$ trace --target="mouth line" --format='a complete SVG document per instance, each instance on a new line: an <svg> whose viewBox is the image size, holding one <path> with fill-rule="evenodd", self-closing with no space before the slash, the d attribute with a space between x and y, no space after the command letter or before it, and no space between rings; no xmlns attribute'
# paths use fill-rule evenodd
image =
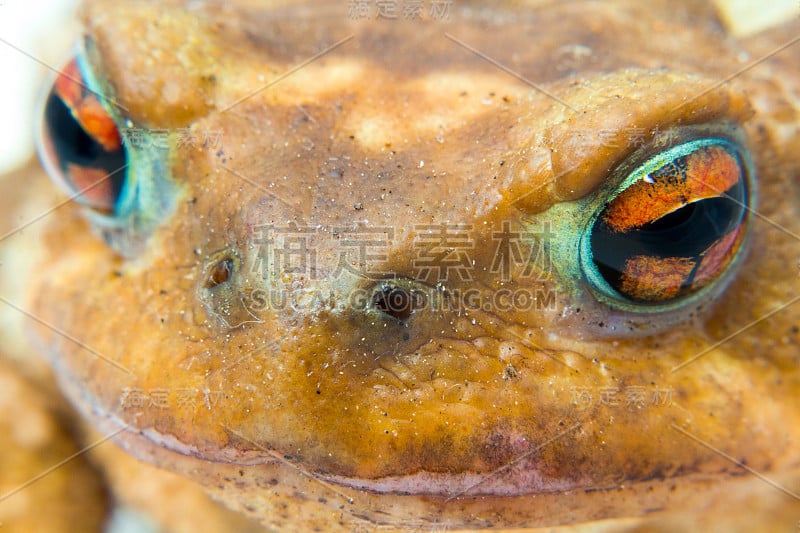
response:
<svg viewBox="0 0 800 533"><path fill-rule="evenodd" d="M713 472L682 471L673 475L652 475L639 478L621 478L616 481L599 484L586 477L577 477L570 479L555 479L545 476L533 463L521 469L517 464L510 464L490 472L479 472L467 471L455 473L447 473L420 471L404 475L379 477L372 479L329 474L309 470L289 456L259 446L260 450L244 450L234 447L223 448L213 453L204 453L193 446L187 445L170 435L163 435L152 428L134 431L136 436L144 439L157 448L192 459L236 467L276 466L294 471L305 477L321 483L381 496L408 496L441 498L446 503L457 500L488 497L493 498L512 498L528 496L570 494L576 491L587 493L629 489L646 482L652 489L654 485L696 480L706 483L720 483L727 479L747 476L747 472L729 469ZM106 417L104 425L125 429L125 424L114 417Z"/></svg>
<svg viewBox="0 0 800 533"><path fill-rule="evenodd" d="M545 473L547 464L538 460L538 451L581 427L580 423L566 428L499 467L489 471L432 472L422 469L408 474L379 476L372 478L334 474L319 470L311 470L306 463L282 452L254 442L221 424L231 437L240 443L211 450L204 450L182 441L174 435L160 432L152 427L136 428L115 414L101 411L93 401L82 393L80 388L62 380L62 386L69 397L88 416L97 421L97 426L111 433L120 433L114 438L132 454L150 461L164 451L173 457L182 456L188 459L218 464L223 468L260 467L285 469L320 483L381 496L386 495L436 498L446 502L485 498L509 498L540 495L554 495L631 490L645 482L649 487L691 483L695 479L703 484L723 482L727 479L746 476L747 472L730 464L722 468L711 470L684 465L669 472L602 480L578 474L579 467L570 475L554 477ZM169 465L174 459L164 458L164 462Z"/></svg>
<svg viewBox="0 0 800 533"><path fill-rule="evenodd" d="M596 488L588 478L560 479L547 478L536 466L536 462L527 462L522 469L516 460L491 472L479 472L467 471L455 473L420 471L404 475L385 476L372 479L329 474L310 470L289 456L254 443L224 425L226 431L249 442L259 449L243 450L234 446L225 447L212 453L203 452L193 446L184 444L172 435L164 435L151 428L138 430L136 434L159 448L190 458L238 467L253 467L261 465L282 466L298 472L308 478L350 489L380 495L418 496L444 498L447 502L462 498L485 497L514 497L541 494L555 494L578 490L608 490L610 487ZM124 428L124 423L114 417L107 417L106 422ZM566 433L577 428L578 424L562 432ZM644 479L631 481L649 481Z"/></svg>

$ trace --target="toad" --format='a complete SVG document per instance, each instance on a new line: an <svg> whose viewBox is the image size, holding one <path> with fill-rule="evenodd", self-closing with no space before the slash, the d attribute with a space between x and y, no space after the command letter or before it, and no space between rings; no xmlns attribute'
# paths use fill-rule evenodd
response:
<svg viewBox="0 0 800 533"><path fill-rule="evenodd" d="M790 528L797 518L800 364L797 178L800 132L797 22L740 43L726 34L712 6L701 2L428 3L421 9L339 2L145 2L90 0L84 7L85 36L44 102L39 154L52 178L77 204L52 214L31 292L35 342L49 356L65 393L93 423L138 457L201 482L219 499L277 529L352 530L358 526L496 528L547 526L716 511L752 492L753 501L777 502L780 512L763 511Z"/></svg>

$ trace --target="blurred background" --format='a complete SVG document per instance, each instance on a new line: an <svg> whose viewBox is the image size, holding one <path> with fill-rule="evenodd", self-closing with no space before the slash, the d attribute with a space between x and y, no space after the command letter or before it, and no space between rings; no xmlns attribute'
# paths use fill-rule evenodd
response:
<svg viewBox="0 0 800 533"><path fill-rule="evenodd" d="M33 146L34 109L47 75L53 73L43 63L56 70L68 58L73 41L79 30L74 13L78 0L0 0L0 70L3 74L0 84L0 175L25 163L32 156Z"/></svg>

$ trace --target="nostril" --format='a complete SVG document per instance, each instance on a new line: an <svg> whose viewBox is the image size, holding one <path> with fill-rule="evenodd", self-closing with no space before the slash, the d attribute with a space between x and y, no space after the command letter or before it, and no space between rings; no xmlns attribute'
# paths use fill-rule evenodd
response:
<svg viewBox="0 0 800 533"><path fill-rule="evenodd" d="M231 277L234 267L234 261L230 258L225 258L216 263L210 270L205 286L207 288L212 288L227 282Z"/></svg>
<svg viewBox="0 0 800 533"><path fill-rule="evenodd" d="M385 286L374 295L373 302L374 307L389 316L403 322L409 319L413 310L413 303L412 298L408 291L399 287Z"/></svg>

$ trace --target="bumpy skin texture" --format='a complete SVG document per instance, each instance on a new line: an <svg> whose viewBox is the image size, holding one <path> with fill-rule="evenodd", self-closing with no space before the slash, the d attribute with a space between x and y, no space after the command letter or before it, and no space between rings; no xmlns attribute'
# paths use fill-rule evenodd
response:
<svg viewBox="0 0 800 533"><path fill-rule="evenodd" d="M511 2L486 8L457 3L449 21L351 20L345 3L282 6L243 1L234 3L110 2L89 1L84 14L93 71L137 128L189 128L195 138L221 131L222 146L172 142L167 177L175 192L168 211L139 206L159 223L107 237L126 255L118 254L96 237L77 210L55 216L47 243L51 255L39 271L32 306L45 321L81 337L91 352L43 328L35 334L52 359L68 395L105 430L128 426L119 439L131 453L203 481L227 502L277 527L351 528L355 522L478 527L553 525L602 518L703 509L743 470L692 435L760 472L786 475L796 491L800 434L797 306L789 306L767 320L758 320L794 297L798 288L796 192L800 81L796 53L788 51L721 84L743 66L742 53L766 54L798 33L798 24L743 44L726 37L712 10L704 3L576 2L546 5ZM520 264L505 281L493 270L493 235L505 221L527 229L553 206L569 206L608 185L617 166L658 149L659 132L731 131L740 128L758 176L759 201L751 220L751 253L720 299L680 313L634 320L597 302L582 281L557 270L526 277ZM488 298L507 286L556 294L556 306L530 309L417 310L402 324L372 308L354 309L345 305L354 293L373 290L381 281L337 272L341 248L335 236L364 227L394 229L389 250L369 268L399 276L407 287L431 295L438 283L452 293L473 289ZM421 224L467 224L473 231L470 278L426 279L415 260ZM299 271L264 269L263 225L317 227L315 265L301 264ZM315 290L325 298L296 309L259 309L252 296L258 290ZM270 81L350 34L354 38L254 95ZM626 406L624 394L635 386L668 401ZM229 280L209 289L214 266L225 259L234 266ZM510 75L455 42L461 40L517 73ZM642 132L643 149L630 142L633 130Z"/></svg>
<svg viewBox="0 0 800 533"><path fill-rule="evenodd" d="M71 531L100 531L108 513L108 500L100 477L84 457L78 457L40 478L46 471L79 451L77 444L68 430L68 419L62 418L51 401L52 397L26 381L12 365L0 358L0 455L2 462L0 479L0 530L17 533L36 531L66 532Z"/></svg>

